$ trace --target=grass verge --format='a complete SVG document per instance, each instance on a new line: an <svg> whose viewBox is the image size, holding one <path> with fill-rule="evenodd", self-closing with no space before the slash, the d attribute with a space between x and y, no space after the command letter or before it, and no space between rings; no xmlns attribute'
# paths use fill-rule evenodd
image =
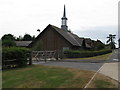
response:
<svg viewBox="0 0 120 90"><path fill-rule="evenodd" d="M51 66L33 65L25 68L12 69L10 70L3 71L2 75L3 79L2 80L2 84L3 88L83 88L88 82L94 74L95 72L88 71L75 69L69 68L55 67ZM106 79L106 77L100 74L101 75L97 75L97 77L92 83L89 88L100 88L104 87L111 88L109 87L115 88L113 87L117 88L116 83L114 80L112 80L109 78Z"/></svg>
<svg viewBox="0 0 120 90"><path fill-rule="evenodd" d="M67 60L105 60L109 59L109 58L112 54L113 53L110 53L106 54L93 57L83 58L71 58L73 59L70 58L65 59Z"/></svg>
<svg viewBox="0 0 120 90"><path fill-rule="evenodd" d="M108 77L98 73L95 77L91 83L88 88L118 88L118 82Z"/></svg>
<svg viewBox="0 0 120 90"><path fill-rule="evenodd" d="M3 76L3 80L2 82L3 88L83 88L91 77L93 76L94 72L81 70L72 69L66 68L57 67L45 66L37 65L34 65L24 68L15 69L3 71L2 76Z"/></svg>

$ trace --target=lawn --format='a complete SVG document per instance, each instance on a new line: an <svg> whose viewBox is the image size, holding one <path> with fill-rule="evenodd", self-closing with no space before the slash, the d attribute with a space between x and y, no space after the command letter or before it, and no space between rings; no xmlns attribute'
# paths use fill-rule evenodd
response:
<svg viewBox="0 0 120 90"><path fill-rule="evenodd" d="M91 77L93 76L94 72L79 70L72 69L66 68L46 66L37 65L34 65L24 68L15 69L3 71L2 76L3 76L3 80L2 82L3 88L83 88Z"/></svg>
<svg viewBox="0 0 120 90"><path fill-rule="evenodd" d="M29 66L25 68L12 69L10 70L3 71L2 75L3 79L2 80L2 84L3 88L83 88L88 82L91 78L95 72L88 71L75 69L67 68L57 67L49 66L35 65L31 65L33 66ZM114 86L113 81L112 83L110 79L107 79L110 84L107 85L107 87L111 87ZM101 75L99 79L99 80L103 80L102 78L105 76ZM98 85L96 86L94 87L101 87Z"/></svg>
<svg viewBox="0 0 120 90"><path fill-rule="evenodd" d="M109 53L107 54L101 55L93 57L83 58L72 58L72 60L105 60L109 59L109 58L112 54L113 53ZM71 60L69 58L65 60Z"/></svg>

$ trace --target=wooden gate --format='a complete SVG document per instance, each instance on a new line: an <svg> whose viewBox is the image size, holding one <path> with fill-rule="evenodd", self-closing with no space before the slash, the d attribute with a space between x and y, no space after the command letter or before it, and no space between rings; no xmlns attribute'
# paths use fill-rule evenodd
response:
<svg viewBox="0 0 120 90"><path fill-rule="evenodd" d="M54 60L52 59L57 60L58 60L59 55L58 55L56 51L32 51L32 60L35 61L45 61L46 62L49 58L49 60L51 59Z"/></svg>

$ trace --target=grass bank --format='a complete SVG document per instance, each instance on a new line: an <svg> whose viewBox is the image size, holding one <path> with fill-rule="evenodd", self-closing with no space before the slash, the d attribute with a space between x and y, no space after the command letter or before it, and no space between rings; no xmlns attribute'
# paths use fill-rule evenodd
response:
<svg viewBox="0 0 120 90"><path fill-rule="evenodd" d="M69 59L74 60L105 60L109 59L109 58L112 54L113 53L110 53L102 55L92 57L84 58L68 58L65 60L71 60Z"/></svg>

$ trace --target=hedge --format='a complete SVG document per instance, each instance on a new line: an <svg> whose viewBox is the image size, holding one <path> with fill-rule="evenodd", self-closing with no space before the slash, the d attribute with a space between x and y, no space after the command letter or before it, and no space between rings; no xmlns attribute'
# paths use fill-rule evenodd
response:
<svg viewBox="0 0 120 90"><path fill-rule="evenodd" d="M96 56L105 54L110 53L113 51L110 49L106 49L106 50L92 51L84 51L72 50L68 50L64 51L64 53L65 57L70 58L83 58Z"/></svg>
<svg viewBox="0 0 120 90"><path fill-rule="evenodd" d="M27 65L27 58L28 58L30 54L29 55L30 51L30 50L26 48L14 47L9 47L11 48L5 47L3 48L2 49L2 65L3 69L9 67L13 66L18 67L22 67Z"/></svg>

